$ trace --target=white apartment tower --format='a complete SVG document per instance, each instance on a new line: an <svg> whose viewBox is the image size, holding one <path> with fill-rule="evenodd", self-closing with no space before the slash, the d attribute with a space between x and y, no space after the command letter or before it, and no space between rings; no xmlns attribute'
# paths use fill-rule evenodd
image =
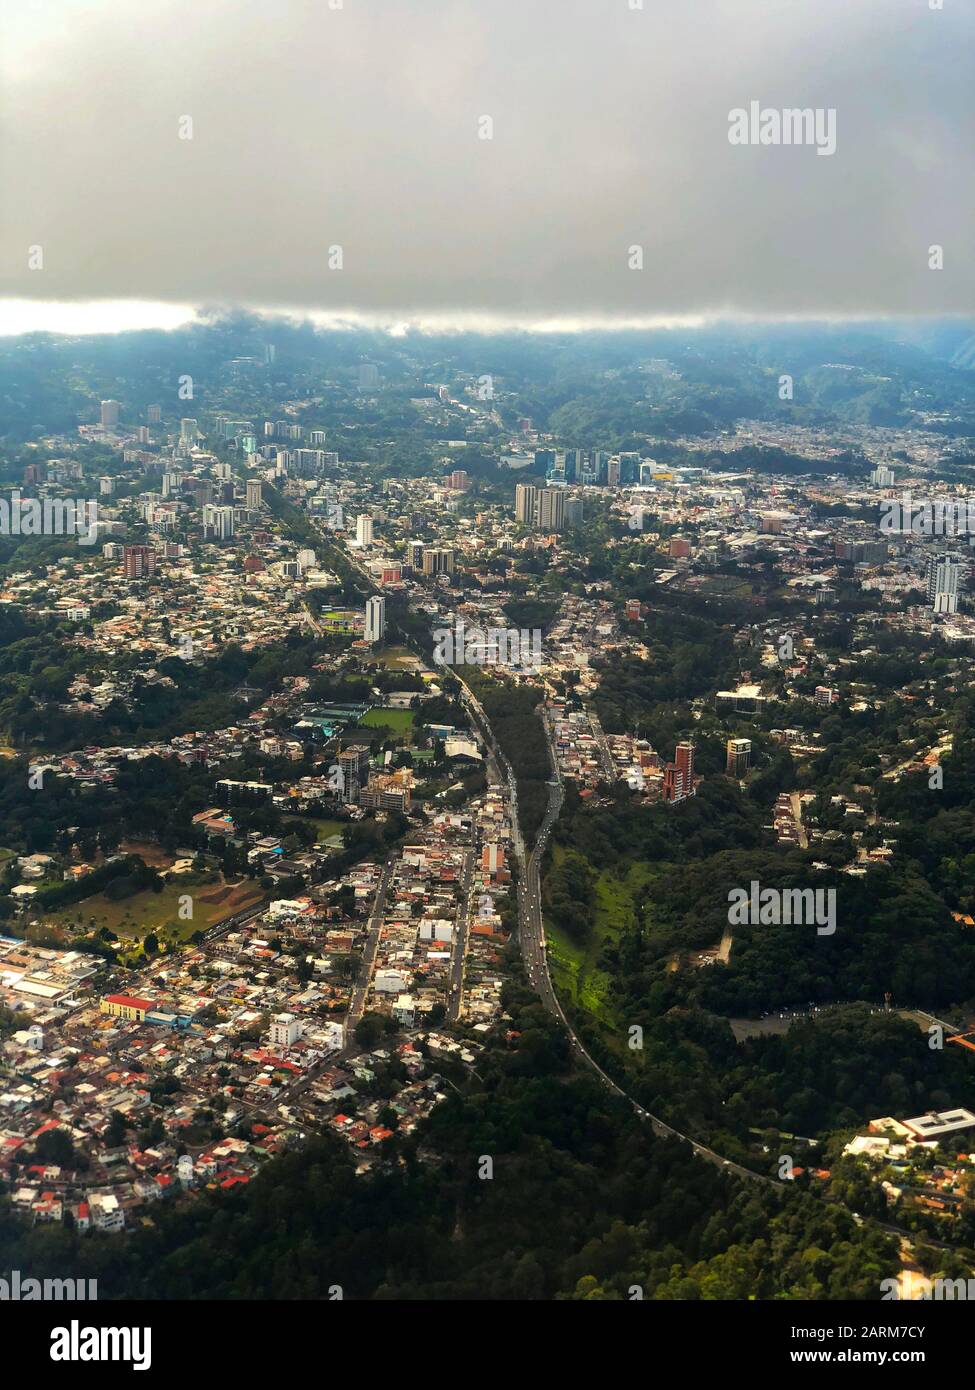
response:
<svg viewBox="0 0 975 1390"><path fill-rule="evenodd" d="M374 644L382 640L385 632L385 599L379 596L373 596L368 599L365 608L365 628L364 635L366 642Z"/></svg>

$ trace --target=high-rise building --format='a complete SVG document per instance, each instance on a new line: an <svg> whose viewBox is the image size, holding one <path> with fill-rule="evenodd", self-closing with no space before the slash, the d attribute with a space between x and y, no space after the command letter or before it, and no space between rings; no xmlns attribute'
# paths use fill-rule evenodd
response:
<svg viewBox="0 0 975 1390"><path fill-rule="evenodd" d="M584 504L581 498L570 498L566 500L565 511L565 526L574 527L582 525L584 520Z"/></svg>
<svg viewBox="0 0 975 1390"><path fill-rule="evenodd" d="M582 455L580 450L574 449L565 451L564 462L564 475L567 483L575 482L579 476L581 469L581 465Z"/></svg>
<svg viewBox="0 0 975 1390"><path fill-rule="evenodd" d="M150 404L147 408L147 421L149 425L160 424L162 416L161 405L157 404Z"/></svg>
<svg viewBox="0 0 975 1390"><path fill-rule="evenodd" d="M414 541L409 543L408 551L409 557L409 563L411 567L415 572L419 572L423 566L423 559L425 547L423 542L419 541Z"/></svg>
<svg viewBox="0 0 975 1390"><path fill-rule="evenodd" d="M366 642L374 644L382 640L385 632L385 599L379 596L372 596L367 601L365 608L365 630L364 635Z"/></svg>
<svg viewBox="0 0 975 1390"><path fill-rule="evenodd" d="M959 557L948 554L930 556L927 562L927 598L936 613L954 613L958 611L959 595L963 588L961 561Z"/></svg>
<svg viewBox="0 0 975 1390"><path fill-rule="evenodd" d="M196 419L187 417L180 420L180 444L185 445L195 445L198 438L198 422Z"/></svg>
<svg viewBox="0 0 975 1390"><path fill-rule="evenodd" d="M674 763L665 766L662 793L662 799L666 801L680 801L695 794L694 771L694 745L689 742L681 742L676 748Z"/></svg>
<svg viewBox="0 0 975 1390"><path fill-rule="evenodd" d="M871 484L881 487L890 487L894 485L895 481L894 471L885 465L879 465L870 473L869 478Z"/></svg>
<svg viewBox="0 0 975 1390"><path fill-rule="evenodd" d="M355 745L342 750L338 756L338 764L341 770L342 800L353 803L358 801L360 791L368 785L370 769L368 746Z"/></svg>
<svg viewBox="0 0 975 1390"><path fill-rule="evenodd" d="M260 480L248 480L246 484L246 505L248 509L254 510L259 509L262 505L262 484Z"/></svg>
<svg viewBox="0 0 975 1390"><path fill-rule="evenodd" d="M358 375L359 387L363 390L371 390L376 388L379 383L379 369L376 364L368 363L362 363L359 368Z"/></svg>
<svg viewBox="0 0 975 1390"><path fill-rule="evenodd" d="M640 457L636 452L629 451L619 454L620 470L620 484L625 487L636 483L639 477Z"/></svg>
<svg viewBox="0 0 975 1390"><path fill-rule="evenodd" d="M221 540L231 539L234 534L234 508L230 506L217 506L208 503L202 510L202 518L204 527L209 536Z"/></svg>
<svg viewBox="0 0 975 1390"><path fill-rule="evenodd" d="M740 779L751 764L752 748L751 740L734 738L728 738L726 746L726 771L728 776Z"/></svg>
<svg viewBox="0 0 975 1390"><path fill-rule="evenodd" d="M116 400L110 399L101 401L100 408L100 423L103 428L115 428L119 422L120 408L120 403Z"/></svg>
<svg viewBox="0 0 975 1390"><path fill-rule="evenodd" d="M357 517L356 528L356 535L357 543L364 548L372 546L374 537L374 527L373 518L366 514L362 514Z"/></svg>
<svg viewBox="0 0 975 1390"><path fill-rule="evenodd" d="M541 532L557 532L563 529L565 522L565 493L562 489L544 488L538 490L536 502L536 525Z"/></svg>
<svg viewBox="0 0 975 1390"><path fill-rule="evenodd" d="M515 518L518 523L528 526L534 525L536 500L539 489L533 485L518 483L515 489Z"/></svg>
<svg viewBox="0 0 975 1390"><path fill-rule="evenodd" d="M454 550L431 547L424 547L422 559L422 567L424 575L450 574L454 572Z"/></svg>
<svg viewBox="0 0 975 1390"><path fill-rule="evenodd" d="M156 563L156 552L152 547L139 545L124 546L123 557L124 575L127 580L135 580L148 577L155 573Z"/></svg>
<svg viewBox="0 0 975 1390"><path fill-rule="evenodd" d="M536 449L534 455L535 470L547 473L556 467L556 451L548 449Z"/></svg>

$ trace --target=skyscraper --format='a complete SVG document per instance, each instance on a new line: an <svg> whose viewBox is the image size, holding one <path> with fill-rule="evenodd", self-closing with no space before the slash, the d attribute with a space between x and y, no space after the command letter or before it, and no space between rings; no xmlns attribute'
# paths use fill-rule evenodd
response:
<svg viewBox="0 0 975 1390"><path fill-rule="evenodd" d="M103 400L100 405L100 423L103 428L115 428L119 422L120 408L120 402L113 399Z"/></svg>
<svg viewBox="0 0 975 1390"><path fill-rule="evenodd" d="M366 642L374 644L382 640L385 630L385 599L379 596L372 596L367 601L365 608L365 628L364 635Z"/></svg>
<svg viewBox="0 0 975 1390"><path fill-rule="evenodd" d="M248 480L246 484L246 505L248 509L259 509L262 505L262 484L260 480Z"/></svg>
<svg viewBox="0 0 975 1390"><path fill-rule="evenodd" d="M373 518L365 513L358 516L356 526L356 538L359 545L363 547L370 547L373 543L374 528L373 525Z"/></svg>
<svg viewBox="0 0 975 1390"><path fill-rule="evenodd" d="M180 444L185 445L195 445L198 437L198 421L194 418L187 417L180 420Z"/></svg>

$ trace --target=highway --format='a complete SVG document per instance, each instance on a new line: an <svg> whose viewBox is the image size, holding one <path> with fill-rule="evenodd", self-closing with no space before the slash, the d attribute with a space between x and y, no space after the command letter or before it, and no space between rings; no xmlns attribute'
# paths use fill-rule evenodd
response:
<svg viewBox="0 0 975 1390"><path fill-rule="evenodd" d="M363 953L362 967L354 988L346 1021L346 1043L348 1044L357 1023L361 1020L373 972L385 914L385 901L397 855L392 855L384 864L377 889L372 914L367 925L366 941Z"/></svg>
<svg viewBox="0 0 975 1390"><path fill-rule="evenodd" d="M689 1144L697 1156L736 1176L775 1187L781 1186L772 1179L735 1164L667 1124L634 1101L599 1065L586 1050L565 1015L552 983L548 964L541 901L541 867L551 830L561 811L563 792L550 732L546 723L550 758L555 772L549 786L549 803L534 846L526 862L518 856L522 871L519 877L519 936L522 955L529 981L546 1007L561 1023L567 1035L576 1060L589 1067L609 1090L629 1103L639 1118L649 1123L656 1136L679 1138Z"/></svg>
<svg viewBox="0 0 975 1390"><path fill-rule="evenodd" d="M548 722L543 719L553 772L548 806L531 853L527 853L519 822L516 781L509 761L498 745L484 708L457 669L453 671L461 686L463 702L467 708L507 786L515 855L520 869L518 887L519 941L529 981L548 1010L561 1022L577 1060L588 1066L609 1090L628 1102L639 1117L649 1123L657 1136L680 1138L690 1145L696 1154L712 1164L738 1176L778 1188L780 1183L731 1162L673 1128L643 1108L606 1074L584 1048L565 1015L552 984L547 960L541 900L541 866L551 830L561 810L563 792ZM354 1025L353 1012L361 986L363 1003L379 940L377 931L371 949L367 946L368 967L363 980L359 982L349 1015L346 1038ZM386 867L380 896L384 898L386 878L391 866Z"/></svg>
<svg viewBox="0 0 975 1390"><path fill-rule="evenodd" d="M447 1015L449 1021L456 1022L459 1018L463 997L463 981L468 937L472 913L471 886L474 870L476 851L472 849L466 854L461 886L460 899L455 936L452 949Z"/></svg>

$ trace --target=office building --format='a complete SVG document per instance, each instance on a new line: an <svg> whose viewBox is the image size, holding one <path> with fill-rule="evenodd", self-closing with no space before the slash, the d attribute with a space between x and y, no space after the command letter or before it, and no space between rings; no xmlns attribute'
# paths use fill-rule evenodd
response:
<svg viewBox="0 0 975 1390"><path fill-rule="evenodd" d="M103 400L100 405L100 422L102 427L112 429L118 425L120 413L120 401L111 400Z"/></svg>
<svg viewBox="0 0 975 1390"><path fill-rule="evenodd" d="M259 509L262 505L262 483L258 480L248 480L246 484L246 505L248 509L254 510Z"/></svg>
<svg viewBox="0 0 975 1390"><path fill-rule="evenodd" d="M751 740L738 738L728 738L726 746L726 771L728 776L740 779L751 765L752 749Z"/></svg>
<svg viewBox="0 0 975 1390"><path fill-rule="evenodd" d="M565 509L565 524L569 527L576 527L582 525L585 519L584 504L581 498L570 498L566 500Z"/></svg>

